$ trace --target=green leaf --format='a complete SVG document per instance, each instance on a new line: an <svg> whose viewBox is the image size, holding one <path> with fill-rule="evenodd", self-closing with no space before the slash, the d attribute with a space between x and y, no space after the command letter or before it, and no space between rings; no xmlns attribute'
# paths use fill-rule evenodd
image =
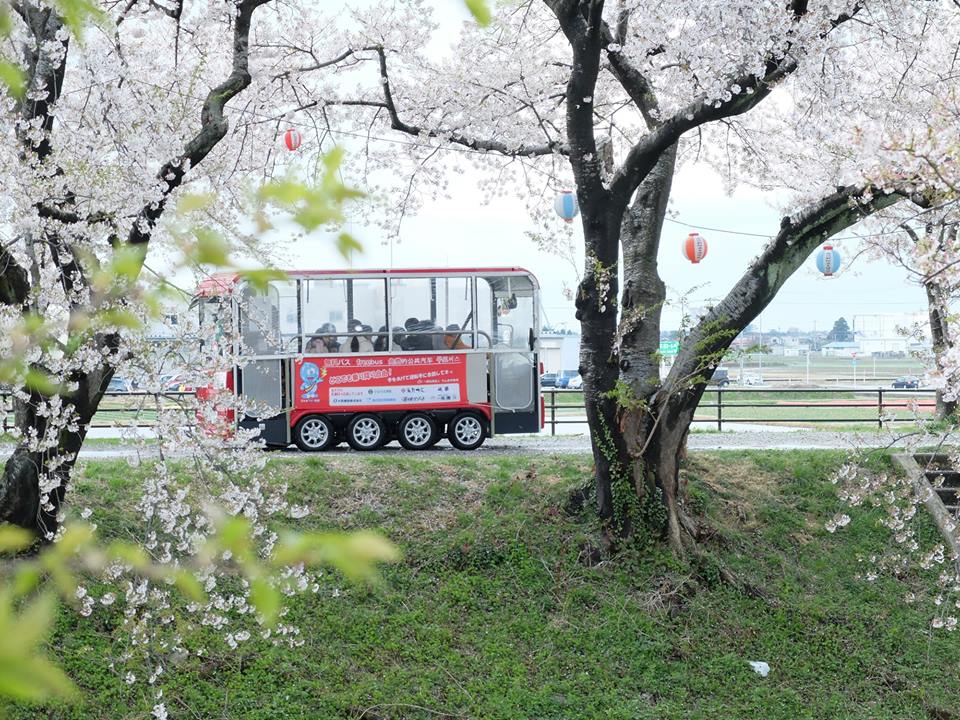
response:
<svg viewBox="0 0 960 720"><path fill-rule="evenodd" d="M142 268L146 254L146 247L139 245L124 245L116 250L112 258L109 266L107 272L115 277L110 280L118 277L129 280L133 280L137 278Z"/></svg>
<svg viewBox="0 0 960 720"><path fill-rule="evenodd" d="M281 598L278 590L266 577L256 577L251 580L250 587L250 599L265 624L271 627L275 622L279 613Z"/></svg>
<svg viewBox="0 0 960 720"><path fill-rule="evenodd" d="M31 532L25 529L9 525L0 526L0 552L19 551L28 547L35 541L35 535Z"/></svg>
<svg viewBox="0 0 960 720"><path fill-rule="evenodd" d="M204 602L207 597L200 583L194 575L189 570L180 570L174 576L174 581L179 590L188 598L196 602Z"/></svg>
<svg viewBox="0 0 960 720"><path fill-rule="evenodd" d="M288 275L282 271L276 269L266 268L268 269L246 270L238 271L238 277L245 280L254 288L261 292L265 292L270 282L275 281L283 281L288 279Z"/></svg>
<svg viewBox="0 0 960 720"><path fill-rule="evenodd" d="M310 565L321 564L334 567L350 580L376 580L376 565L383 562L396 562L400 557L399 549L381 536L368 530L350 533L311 533L291 534L284 537L277 543L270 561L281 566L301 562Z"/></svg>
<svg viewBox="0 0 960 720"><path fill-rule="evenodd" d="M230 551L238 563L244 564L251 559L251 534L252 530L250 522L244 517L237 516L228 519L219 526L217 535L215 539L218 548Z"/></svg>
<svg viewBox="0 0 960 720"><path fill-rule="evenodd" d="M100 312L97 316L100 326L123 328L134 330L142 329L143 325L142 321L132 312L128 310L118 308L114 308Z"/></svg>
<svg viewBox="0 0 960 720"><path fill-rule="evenodd" d="M33 591L38 586L42 576L40 568L34 564L25 564L18 568L11 585L11 589L15 597L21 597Z"/></svg>
<svg viewBox="0 0 960 720"><path fill-rule="evenodd" d="M13 25L9 13L5 7L0 6L0 38L6 37L12 31Z"/></svg>
<svg viewBox="0 0 960 720"><path fill-rule="evenodd" d="M18 700L39 701L54 697L71 698L77 694L73 684L65 674L38 651L38 647L48 634L56 614L57 604L52 594L46 593L36 598L18 615L14 615L10 593L0 593L0 696Z"/></svg>
<svg viewBox="0 0 960 720"><path fill-rule="evenodd" d="M230 265L229 256L229 246L226 240L217 232L205 227L196 227L194 231L196 242L192 255L197 264L224 267Z"/></svg>
<svg viewBox="0 0 960 720"><path fill-rule="evenodd" d="M478 24L482 26L488 26L491 20L491 14L485 0L464 0L466 6Z"/></svg>
<svg viewBox="0 0 960 720"><path fill-rule="evenodd" d="M57 393L59 386L49 375L35 368L29 368L26 373L23 382L24 386L30 390L49 396Z"/></svg>
<svg viewBox="0 0 960 720"><path fill-rule="evenodd" d="M363 250L362 246L353 236L346 232L342 232L337 236L336 244L339 252L344 258L348 258L351 252L362 252Z"/></svg>
<svg viewBox="0 0 960 720"><path fill-rule="evenodd" d="M5 85L8 89L11 95L18 99L23 96L25 89L25 80L23 74L18 66L6 60L0 60L0 84Z"/></svg>
<svg viewBox="0 0 960 720"><path fill-rule="evenodd" d="M55 0L55 4L63 22L77 39L81 40L85 28L89 23L102 24L108 22L108 16L96 3L89 0Z"/></svg>
<svg viewBox="0 0 960 720"><path fill-rule="evenodd" d="M186 194L181 196L178 202L176 213L181 215L205 209L213 204L216 196L212 193L198 193L194 194Z"/></svg>

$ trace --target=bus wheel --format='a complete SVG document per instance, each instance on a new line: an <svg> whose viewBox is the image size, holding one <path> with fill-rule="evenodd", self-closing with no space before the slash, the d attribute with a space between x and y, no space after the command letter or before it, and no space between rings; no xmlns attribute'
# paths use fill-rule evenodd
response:
<svg viewBox="0 0 960 720"><path fill-rule="evenodd" d="M371 414L358 414L351 419L347 427L346 438L352 448L359 451L375 450L386 441L386 430L383 422L378 416Z"/></svg>
<svg viewBox="0 0 960 720"><path fill-rule="evenodd" d="M397 432L397 438L402 446L409 450L424 450L434 445L439 438L439 434L436 424L430 416L423 413L416 412L408 414L400 421Z"/></svg>
<svg viewBox="0 0 960 720"><path fill-rule="evenodd" d="M475 450L483 444L485 437L485 430L484 423L476 413L470 412L460 412L449 423L447 434L448 439L453 446L460 450Z"/></svg>
<svg viewBox="0 0 960 720"><path fill-rule="evenodd" d="M325 450L333 444L335 439L335 432L333 426L327 418L317 415L303 417L296 425L294 429L294 442L302 451L313 452Z"/></svg>

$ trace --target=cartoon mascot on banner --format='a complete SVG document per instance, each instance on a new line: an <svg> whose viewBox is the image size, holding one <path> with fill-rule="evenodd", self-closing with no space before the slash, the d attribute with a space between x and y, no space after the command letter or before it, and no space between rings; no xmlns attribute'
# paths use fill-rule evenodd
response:
<svg viewBox="0 0 960 720"><path fill-rule="evenodd" d="M315 363L309 362L304 362L300 369L300 375L302 382L300 386L301 394L301 399L316 399L319 386L323 381L326 371L322 372Z"/></svg>

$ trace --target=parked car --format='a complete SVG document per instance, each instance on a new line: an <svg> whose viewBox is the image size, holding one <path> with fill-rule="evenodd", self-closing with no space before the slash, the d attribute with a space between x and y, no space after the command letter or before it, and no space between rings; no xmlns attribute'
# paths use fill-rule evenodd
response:
<svg viewBox="0 0 960 720"><path fill-rule="evenodd" d="M892 386L894 388L917 389L919 385L919 381L917 377L905 376L903 377L898 377L893 381Z"/></svg>
<svg viewBox="0 0 960 720"><path fill-rule="evenodd" d="M123 393L130 392L134 389L128 379L118 376L114 376L109 382L107 390L108 393Z"/></svg>
<svg viewBox="0 0 960 720"><path fill-rule="evenodd" d="M160 376L160 385L163 392L192 392L194 389L183 374L169 374Z"/></svg>
<svg viewBox="0 0 960 720"><path fill-rule="evenodd" d="M541 387L556 387L557 373L545 373L540 376L540 383Z"/></svg>
<svg viewBox="0 0 960 720"><path fill-rule="evenodd" d="M746 372L741 375L739 380L740 384L749 386L762 385L764 384L763 378L758 373Z"/></svg>
<svg viewBox="0 0 960 720"><path fill-rule="evenodd" d="M730 382L728 368L717 367L713 372L708 381L708 385L715 385L719 387L726 387Z"/></svg>
<svg viewBox="0 0 960 720"><path fill-rule="evenodd" d="M570 380L574 377L578 376L579 372L575 370L564 370L556 377L556 388L567 388Z"/></svg>
<svg viewBox="0 0 960 720"><path fill-rule="evenodd" d="M574 389L578 390L582 389L583 385L582 375L578 374L569 380L567 384L567 389Z"/></svg>

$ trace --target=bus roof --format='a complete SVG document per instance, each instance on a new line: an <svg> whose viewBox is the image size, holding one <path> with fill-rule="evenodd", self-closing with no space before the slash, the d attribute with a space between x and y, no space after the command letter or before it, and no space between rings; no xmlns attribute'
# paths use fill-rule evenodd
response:
<svg viewBox="0 0 960 720"><path fill-rule="evenodd" d="M293 279L313 277L351 275L376 276L405 275L494 274L523 273L533 278L537 286L536 277L529 271L521 267L503 267L477 267L362 269L310 270L285 271L288 276ZM214 297L226 294L236 285L241 276L236 273L214 273L200 282L197 288L196 295L200 297Z"/></svg>

